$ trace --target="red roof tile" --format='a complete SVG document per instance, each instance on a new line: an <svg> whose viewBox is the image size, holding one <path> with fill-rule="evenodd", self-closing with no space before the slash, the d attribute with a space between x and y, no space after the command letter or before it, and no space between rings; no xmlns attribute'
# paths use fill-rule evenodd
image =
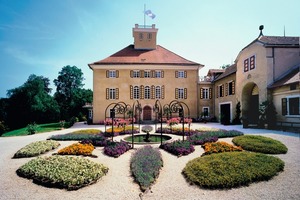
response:
<svg viewBox="0 0 300 200"><path fill-rule="evenodd" d="M201 64L194 62L188 60L170 51L159 45L158 44L156 49L148 50L142 50L134 49L134 45L130 45L112 55L104 59L90 64L100 65L121 64L158 64L179 65L192 65L196 66L201 65Z"/></svg>

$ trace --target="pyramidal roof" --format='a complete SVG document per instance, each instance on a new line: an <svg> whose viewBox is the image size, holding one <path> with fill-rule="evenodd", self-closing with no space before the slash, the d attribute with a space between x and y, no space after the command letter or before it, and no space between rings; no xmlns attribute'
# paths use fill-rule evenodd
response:
<svg viewBox="0 0 300 200"><path fill-rule="evenodd" d="M186 59L174 53L159 45L157 45L156 49L143 50L137 49L134 48L134 45L130 45L110 56L102 60L89 64L89 66L94 65L108 65L121 64L125 65L134 64L145 64L149 65L153 64L158 65L177 65L200 66L204 66L200 64Z"/></svg>

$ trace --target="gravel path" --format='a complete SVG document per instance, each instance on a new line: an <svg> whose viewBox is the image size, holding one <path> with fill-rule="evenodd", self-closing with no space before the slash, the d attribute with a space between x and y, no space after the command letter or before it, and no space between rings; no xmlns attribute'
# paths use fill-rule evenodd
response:
<svg viewBox="0 0 300 200"><path fill-rule="evenodd" d="M233 129L242 131L246 134L259 134L276 139L284 143L289 149L287 154L280 155L276 155L285 162L285 168L283 172L269 181L254 183L246 187L242 187L228 190L212 190L202 189L197 186L187 183L181 172L187 162L192 159L198 157L203 153L203 149L199 146L195 146L195 152L187 156L177 157L170 154L160 149L163 157L164 165L156 182L148 192L141 194L139 187L132 179L129 168L129 163L131 155L135 150L131 150L122 155L118 158L113 158L106 156L102 153L103 148L96 148L92 154L97 154L98 158L88 158L94 161L101 163L109 167L109 173L95 184L80 189L75 191L67 191L62 189L50 188L38 185L29 180L16 175L16 169L33 158L11 159L16 151L28 144L34 141L44 140L52 135L65 133L84 128L97 128L103 130L104 126L86 126L79 123L69 129L59 131L28 136L18 137L0 138L0 199L37 199L41 200L45 199L62 200L70 199L74 200L79 199L100 199L137 200L141 199L145 200L184 199L228 199L232 200L237 199L296 199L300 199L300 139L299 134L295 134L286 132L254 129L244 129L240 126L224 126L217 124L193 124L191 128L195 129L203 126L221 128L231 130ZM61 142L59 149L66 146L74 142ZM232 138L221 139L230 143ZM47 153L46 155L50 155L58 150ZM113 138L117 141L121 136ZM181 138L183 137L171 136L174 138ZM139 148L139 144L134 147ZM158 145L153 146L158 147Z"/></svg>

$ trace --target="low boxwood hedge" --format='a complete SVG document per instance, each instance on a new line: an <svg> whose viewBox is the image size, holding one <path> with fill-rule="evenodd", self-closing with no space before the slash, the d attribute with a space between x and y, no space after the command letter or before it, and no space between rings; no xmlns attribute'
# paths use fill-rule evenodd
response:
<svg viewBox="0 0 300 200"><path fill-rule="evenodd" d="M131 157L130 166L132 174L135 180L140 186L141 190L144 191L152 185L158 176L160 170L163 165L163 162L161 154L159 150L155 149L150 146L146 146L137 150Z"/></svg>
<svg viewBox="0 0 300 200"><path fill-rule="evenodd" d="M270 179L284 169L284 162L276 157L259 153L241 152L227 152L225 153L213 154L202 157L196 158L188 162L182 172L187 180L204 188L217 189L230 188L248 185L253 182L269 180Z"/></svg>
<svg viewBox="0 0 300 200"><path fill-rule="evenodd" d="M59 142L52 140L49 140L45 141L41 141L33 142L27 145L19 150L14 154L13 158L31 157L37 156L46 152L57 148L60 144Z"/></svg>
<svg viewBox="0 0 300 200"><path fill-rule="evenodd" d="M240 146L245 150L256 152L271 154L283 154L287 153L288 149L284 144L279 141L267 137L255 135L246 135L242 136L234 137L232 141L235 145Z"/></svg>
<svg viewBox="0 0 300 200"><path fill-rule="evenodd" d="M68 189L69 190L74 190L94 183L98 180L108 172L108 168L103 165L89 160L85 158L75 157L53 156L48 157L39 157L35 159L31 160L22 166L16 171L18 175L25 178L32 179L36 182L43 185L48 186Z"/></svg>

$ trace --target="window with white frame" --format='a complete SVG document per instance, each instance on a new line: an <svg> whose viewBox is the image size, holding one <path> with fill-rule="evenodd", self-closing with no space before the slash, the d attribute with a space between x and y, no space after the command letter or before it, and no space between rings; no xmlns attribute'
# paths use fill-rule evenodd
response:
<svg viewBox="0 0 300 200"><path fill-rule="evenodd" d="M178 88L178 99L184 99L184 89L182 88Z"/></svg>
<svg viewBox="0 0 300 200"><path fill-rule="evenodd" d="M150 99L150 87L148 86L146 86L144 90L144 93L145 97L144 95L145 99Z"/></svg>
<svg viewBox="0 0 300 200"><path fill-rule="evenodd" d="M183 71L178 71L178 78L184 78L185 76L185 72Z"/></svg>
<svg viewBox="0 0 300 200"><path fill-rule="evenodd" d="M133 73L133 78L139 78L140 76L140 71L138 70L134 70Z"/></svg>
<svg viewBox="0 0 300 200"><path fill-rule="evenodd" d="M108 71L109 78L116 78L116 70L109 70L109 73Z"/></svg>
<svg viewBox="0 0 300 200"><path fill-rule="evenodd" d="M114 88L110 88L109 91L109 99L114 100L116 99L116 89Z"/></svg>
<svg viewBox="0 0 300 200"><path fill-rule="evenodd" d="M156 86L155 91L155 98L157 99L161 99L161 87L160 86Z"/></svg>
<svg viewBox="0 0 300 200"><path fill-rule="evenodd" d="M207 88L203 88L202 91L202 95L203 99L209 99L209 89Z"/></svg>
<svg viewBox="0 0 300 200"><path fill-rule="evenodd" d="M289 96L285 98L282 98L282 115L291 115L289 116L298 115L296 116L300 115L300 95L298 96Z"/></svg>
<svg viewBox="0 0 300 200"><path fill-rule="evenodd" d="M133 91L133 98L135 99L139 99L140 94L139 87L138 86L134 86Z"/></svg>
<svg viewBox="0 0 300 200"><path fill-rule="evenodd" d="M150 78L151 76L150 75L150 71L149 70L145 70L144 73L144 78Z"/></svg>
<svg viewBox="0 0 300 200"><path fill-rule="evenodd" d="M161 71L160 70L156 70L155 73L155 78L161 78Z"/></svg>

